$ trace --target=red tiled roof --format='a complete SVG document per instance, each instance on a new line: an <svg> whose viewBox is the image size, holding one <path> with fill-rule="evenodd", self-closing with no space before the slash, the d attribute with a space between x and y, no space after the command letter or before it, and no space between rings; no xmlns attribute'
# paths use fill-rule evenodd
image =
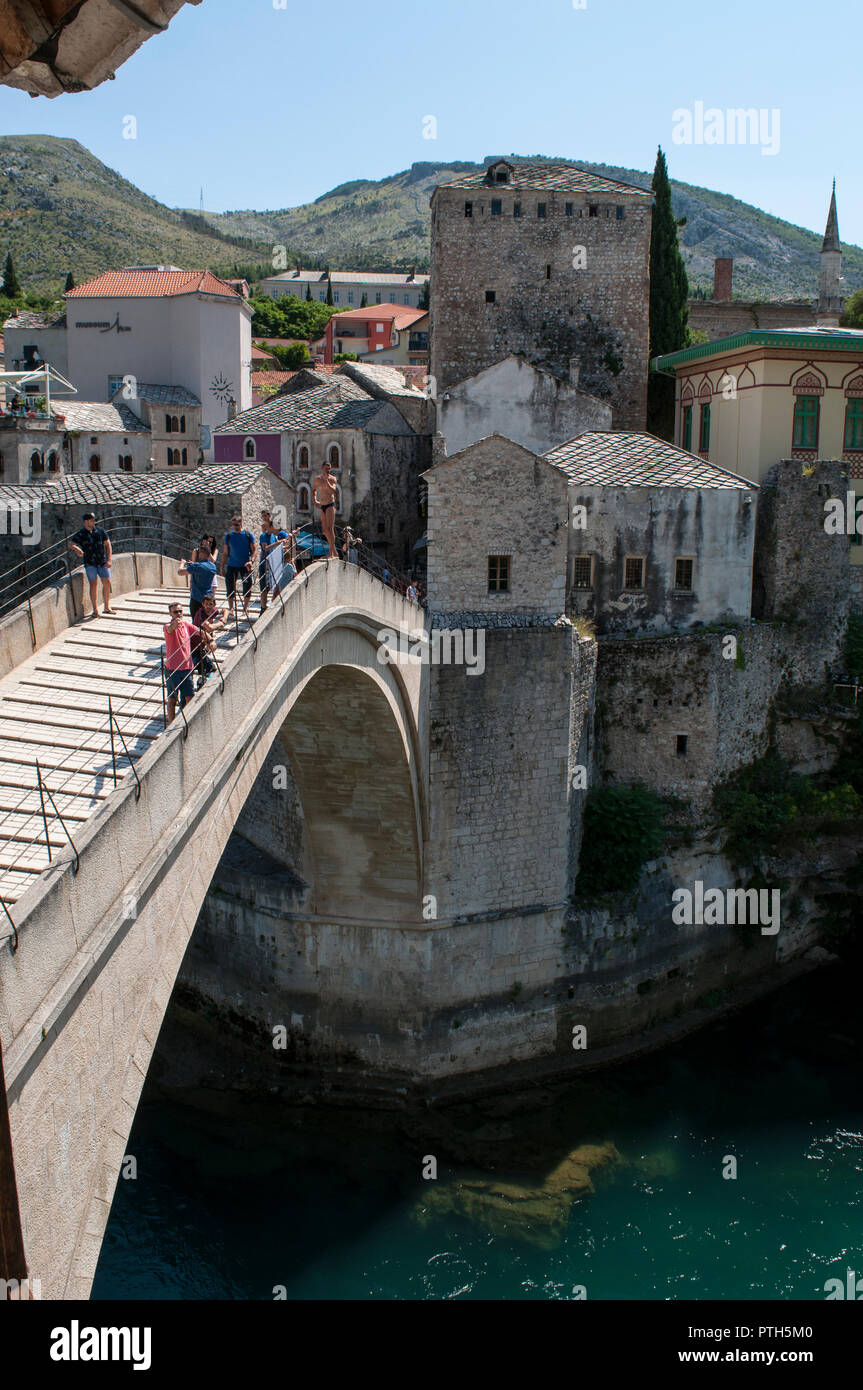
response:
<svg viewBox="0 0 863 1390"><path fill-rule="evenodd" d="M410 308L390 303L371 306L364 308L346 311L332 316L334 326L337 321L345 319L360 319L365 321L386 320L394 320L396 328L401 329L409 326L427 315L429 311L424 309Z"/></svg>
<svg viewBox="0 0 863 1390"><path fill-rule="evenodd" d="M259 348L254 343L251 350L253 362L257 361L262 363L267 362L275 362L278 360L275 355Z"/></svg>
<svg viewBox="0 0 863 1390"><path fill-rule="evenodd" d="M125 270L121 271L109 271L65 293L65 298L164 297L201 293L206 293L232 298L242 298L231 286L208 271L178 271Z"/></svg>
<svg viewBox="0 0 863 1390"><path fill-rule="evenodd" d="M280 387L297 373L289 370L262 370L251 372L251 382L253 390L259 390L263 387L270 386Z"/></svg>

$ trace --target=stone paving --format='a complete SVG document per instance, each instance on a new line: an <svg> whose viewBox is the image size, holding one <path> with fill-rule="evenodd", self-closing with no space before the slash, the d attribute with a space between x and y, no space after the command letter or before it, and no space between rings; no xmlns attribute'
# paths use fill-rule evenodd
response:
<svg viewBox="0 0 863 1390"><path fill-rule="evenodd" d="M161 672L162 630L171 600L179 600L188 614L187 587L138 589L111 601L116 614L80 621L39 650L0 681L0 901L10 905L21 897L50 862L50 855L62 848L115 787L114 766L118 783L131 774L132 763L143 755L165 727ZM238 643L234 624L217 639L217 650L227 652ZM250 626L242 615L239 624L240 642ZM261 612L257 598L248 608L253 619ZM112 750L109 696L115 718ZM40 796L37 763L46 793Z"/></svg>

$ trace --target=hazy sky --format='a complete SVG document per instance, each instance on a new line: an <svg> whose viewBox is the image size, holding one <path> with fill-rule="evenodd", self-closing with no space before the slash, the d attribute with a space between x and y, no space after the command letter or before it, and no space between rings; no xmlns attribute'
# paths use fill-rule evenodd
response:
<svg viewBox="0 0 863 1390"><path fill-rule="evenodd" d="M305 202L347 180L391 174L418 160L480 159L489 154L553 154L651 170L658 143L665 149L672 177L737 196L798 225L822 231L835 173L842 240L863 243L861 147L857 124L862 0L722 0L714 6L696 0L434 0L424 5L401 0L329 0L325 6L278 0L206 0L183 8L166 34L152 39L96 92L45 100L0 87L1 132L72 136L142 189L171 206L198 206L202 184L207 209L278 208ZM685 133L680 111L696 112L696 102L705 109L754 108L764 119L754 144L728 143L727 122L708 117L704 133L726 137L708 144L693 125L692 143L674 143L673 132ZM137 118L137 140L123 139L124 117Z"/></svg>

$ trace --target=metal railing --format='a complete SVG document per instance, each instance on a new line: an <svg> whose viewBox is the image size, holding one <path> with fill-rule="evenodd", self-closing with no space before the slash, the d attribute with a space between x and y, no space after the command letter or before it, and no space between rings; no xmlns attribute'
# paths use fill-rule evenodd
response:
<svg viewBox="0 0 863 1390"><path fill-rule="evenodd" d="M107 695L107 720L93 728L83 731L82 737L50 770L55 786L49 787L39 760L35 760L36 784L39 800L39 811L26 812L24 808L34 789L28 787L14 808L0 814L0 839L6 824L15 817L23 817L6 843L22 840L21 854L0 870L0 904L11 928L11 935L3 939L11 942L13 955L18 946L18 931L2 891L2 875L13 871L41 839L25 837L30 821L37 827L40 821L49 864L54 861L46 798L71 847L74 858L73 872L77 874L80 859L73 837L55 799L69 789L75 778L92 778L94 786L90 796L91 801L100 778L110 776L115 788L126 775L118 765L123 756L136 779L135 800L140 800L142 785L134 764L145 750L137 752L130 748L123 728L112 695ZM106 518L98 523L110 532L114 553L119 553L115 537L123 544L124 535L132 554L151 552L153 545L170 558L169 550L179 551L178 560L199 543L191 531L159 518L124 517ZM255 652L258 646L254 615L244 607L244 621L249 625L242 632L239 610L242 599L242 584L240 580L233 607L233 632L229 623L214 636L210 650L199 643L197 674L202 675L204 659L212 660L219 679L221 695L225 690L225 679L216 649L221 640L234 640L234 649L238 648L244 636L251 634ZM31 596L49 586L56 573L66 579L69 575L63 554L68 541L64 538L37 555L25 571L27 583L24 596L29 612ZM387 563L370 547L351 535L350 549L356 552L356 564L403 595L412 581ZM90 746L92 741L107 736L110 743L110 767L105 749L105 767L95 766L92 770L70 765L84 753L92 752L98 756L99 748ZM133 690L123 695L122 701L143 703L142 692L153 693L156 662L151 662L147 675L135 684ZM160 643L159 666L163 729L167 727L167 690L164 646ZM299 547L294 553L294 565L297 575L320 559L327 563L331 557L315 556ZM251 604L258 599L263 607L259 558L256 554L253 564ZM9 608L10 571L0 574L0 614ZM338 558L342 563L355 563L348 557L344 526L335 529ZM288 614L283 594L290 584L280 583L271 597L279 599L283 618ZM184 725L183 743L188 738L189 726L183 705L178 699L177 708ZM325 542L323 533L307 523L301 530ZM153 521L152 529L134 525L143 520ZM122 745L122 755L117 752L116 737ZM145 714L137 714L135 718L148 722ZM65 773L58 785L56 778L58 773ZM139 729L137 739L145 732Z"/></svg>

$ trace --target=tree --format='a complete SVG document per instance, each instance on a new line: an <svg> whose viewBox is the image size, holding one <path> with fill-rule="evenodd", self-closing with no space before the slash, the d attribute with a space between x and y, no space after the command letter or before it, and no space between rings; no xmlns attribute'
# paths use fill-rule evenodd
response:
<svg viewBox="0 0 863 1390"><path fill-rule="evenodd" d="M306 342L298 342L289 345L279 356L286 370L297 370L310 363L311 359Z"/></svg>
<svg viewBox="0 0 863 1390"><path fill-rule="evenodd" d="M840 323L841 327L863 328L863 286L854 292L845 303L844 311L840 317Z"/></svg>
<svg viewBox="0 0 863 1390"><path fill-rule="evenodd" d="M418 308L425 310L429 310L430 306L430 281L427 279L424 284L418 303Z"/></svg>
<svg viewBox="0 0 863 1390"><path fill-rule="evenodd" d="M652 182L654 201L650 248L649 358L676 351L688 345L688 281L678 242L678 224L673 216L671 190L664 153L659 147ZM659 437L672 441L674 425L674 378L652 373L648 381L648 429Z"/></svg>
<svg viewBox="0 0 863 1390"><path fill-rule="evenodd" d="M306 301L312 301L312 297L310 285L307 285Z"/></svg>
<svg viewBox="0 0 863 1390"><path fill-rule="evenodd" d="M327 285L326 304L332 306L334 303L333 292L331 279L328 275Z"/></svg>
<svg viewBox="0 0 863 1390"><path fill-rule="evenodd" d="M11 252L7 252L2 290L3 295L13 299L21 296L21 288L13 263Z"/></svg>
<svg viewBox="0 0 863 1390"><path fill-rule="evenodd" d="M364 308L368 306L367 293L363 292L361 300L360 308Z"/></svg>
<svg viewBox="0 0 863 1390"><path fill-rule="evenodd" d="M75 288L75 281L71 270L67 275L63 293L67 293Z"/></svg>

